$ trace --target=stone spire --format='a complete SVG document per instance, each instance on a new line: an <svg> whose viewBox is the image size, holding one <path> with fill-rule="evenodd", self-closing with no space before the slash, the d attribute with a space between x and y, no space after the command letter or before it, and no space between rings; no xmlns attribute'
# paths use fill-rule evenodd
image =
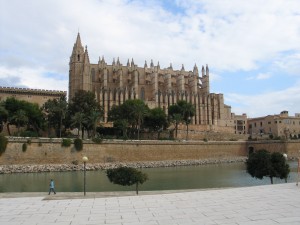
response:
<svg viewBox="0 0 300 225"><path fill-rule="evenodd" d="M172 63L170 63L169 69L173 70Z"/></svg>
<svg viewBox="0 0 300 225"><path fill-rule="evenodd" d="M208 64L206 64L206 76L209 76L209 71Z"/></svg>
<svg viewBox="0 0 300 225"><path fill-rule="evenodd" d="M80 34L78 31L78 33L75 44L74 43L74 47L78 48L82 48L83 47L81 41Z"/></svg>
<svg viewBox="0 0 300 225"><path fill-rule="evenodd" d="M202 66L202 77L206 75L205 74L204 66Z"/></svg>
<svg viewBox="0 0 300 225"><path fill-rule="evenodd" d="M87 47L87 45L85 46L84 59L84 63L90 63L89 58Z"/></svg>
<svg viewBox="0 0 300 225"><path fill-rule="evenodd" d="M182 66L181 71L185 71L184 64L182 64Z"/></svg>
<svg viewBox="0 0 300 225"><path fill-rule="evenodd" d="M145 60L144 68L147 68L147 61Z"/></svg>
<svg viewBox="0 0 300 225"><path fill-rule="evenodd" d="M112 66L113 65L115 65L115 58L113 58Z"/></svg>
<svg viewBox="0 0 300 225"><path fill-rule="evenodd" d="M134 61L132 57L131 66L132 67L134 67Z"/></svg>
<svg viewBox="0 0 300 225"><path fill-rule="evenodd" d="M157 68L160 69L160 65L158 60Z"/></svg>
<svg viewBox="0 0 300 225"><path fill-rule="evenodd" d="M130 63L128 58L127 65L127 67L130 67Z"/></svg>
<svg viewBox="0 0 300 225"><path fill-rule="evenodd" d="M195 63L193 71L194 75L198 74L198 68L196 64L197 63Z"/></svg>
<svg viewBox="0 0 300 225"><path fill-rule="evenodd" d="M151 60L150 67L153 68L154 66L152 58Z"/></svg>

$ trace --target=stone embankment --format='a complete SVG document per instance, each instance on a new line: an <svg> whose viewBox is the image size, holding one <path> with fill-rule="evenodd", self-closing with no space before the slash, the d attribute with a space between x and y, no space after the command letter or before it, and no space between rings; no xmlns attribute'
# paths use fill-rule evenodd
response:
<svg viewBox="0 0 300 225"><path fill-rule="evenodd" d="M137 168L152 168L165 167L188 166L193 165L218 164L226 163L245 162L247 158L245 157L231 157L233 158L213 159L191 160L180 160L158 161L131 162L126 163L120 162L103 163L87 164L86 169L90 171L97 170L102 170L119 167L121 166ZM70 164L49 164L47 165L4 165L0 166L0 174L17 173L28 173L49 172L55 172L76 171L83 170L83 164L78 165Z"/></svg>

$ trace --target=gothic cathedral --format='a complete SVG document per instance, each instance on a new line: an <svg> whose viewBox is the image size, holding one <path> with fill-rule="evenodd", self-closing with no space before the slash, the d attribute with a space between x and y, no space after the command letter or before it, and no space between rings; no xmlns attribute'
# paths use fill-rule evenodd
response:
<svg viewBox="0 0 300 225"><path fill-rule="evenodd" d="M82 46L79 32L74 45L69 65L69 100L71 100L77 90L84 90L94 92L99 103L104 108L104 115L103 122L107 122L108 112L113 105L119 105L128 99L141 99L151 108L159 107L163 109L167 115L169 106L175 104L179 100L184 100L193 104L196 110L195 116L192 118L191 129L202 131L215 131L234 132L234 125L231 111L231 107L224 104L223 94L210 93L209 73L209 69L207 65L201 69L200 74L196 65L194 66L193 71L186 71L183 64L181 70L173 70L172 64L167 68L160 68L159 62L155 67L152 60L149 67L146 61L143 67L139 67L135 64L133 59L125 65L120 63L119 58L110 65L108 65L103 57L95 64L90 63L87 48Z"/></svg>

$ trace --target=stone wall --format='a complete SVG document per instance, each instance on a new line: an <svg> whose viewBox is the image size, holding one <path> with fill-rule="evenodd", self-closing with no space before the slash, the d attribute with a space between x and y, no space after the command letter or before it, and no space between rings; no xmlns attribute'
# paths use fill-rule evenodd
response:
<svg viewBox="0 0 300 225"><path fill-rule="evenodd" d="M26 139L9 140L7 148L0 158L0 165L23 164L67 164L81 162L84 155L88 157L90 163L128 162L166 161L175 160L192 160L233 158L243 156L247 156L250 148L254 150L265 149L271 151L276 151L288 153L289 158L295 158L299 156L300 142L294 141L285 142L277 141L258 141L254 142L238 141L209 142L195 141L184 142L174 141L105 141L101 144L97 144L87 141L84 142L84 150L77 152L73 145L70 147L61 147L61 139L52 139L51 142L47 139L31 139L31 143L25 152L22 151L22 144L26 143Z"/></svg>
<svg viewBox="0 0 300 225"><path fill-rule="evenodd" d="M22 144L26 142L26 139L19 139L17 140L10 140L5 152L0 158L0 165L21 164L48 164L73 163L77 160L79 163L84 155L88 156L91 163L120 162L153 161L180 160L185 160L213 158L229 158L237 156L246 156L246 142L186 142L164 141L105 141L100 144L95 144L91 142L85 142L83 151L77 152L73 146L69 147L61 147L61 140L56 139L51 142L32 139L25 152L22 151Z"/></svg>

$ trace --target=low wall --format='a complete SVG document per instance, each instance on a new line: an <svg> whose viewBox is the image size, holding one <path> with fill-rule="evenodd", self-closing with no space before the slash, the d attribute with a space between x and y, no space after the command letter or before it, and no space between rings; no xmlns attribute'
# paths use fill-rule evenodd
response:
<svg viewBox="0 0 300 225"><path fill-rule="evenodd" d="M26 143L27 139L22 139L12 140L10 139L6 150L0 158L0 165L25 164L68 164L81 162L83 156L87 156L90 163L125 162L167 161L174 160L190 160L213 159L231 158L248 155L250 149L256 150L263 149L270 151L278 151L283 153L287 153L289 157L299 157L300 141L291 141L287 142L275 141L230 141L216 142L190 141L186 142L172 141L105 141L99 145L91 142L85 141L82 151L77 152L73 145L70 147L62 147L60 139L49 140L31 139L31 144L28 144L26 152L22 152L22 144Z"/></svg>
<svg viewBox="0 0 300 225"><path fill-rule="evenodd" d="M27 141L19 139L20 140L10 140L6 150L0 158L0 165L21 164L47 164L76 163L76 161L81 162L82 156L85 155L89 158L89 163L121 162L154 161L179 160L208 159L206 158L229 158L237 156L246 156L246 142L186 142L164 141L105 141L101 144L97 144L89 142L84 142L84 147L82 151L77 152L73 145L70 147L61 147L61 140L52 140L52 142L46 141L42 142L39 140L31 140L31 144L27 146L27 150L23 153L21 145Z"/></svg>

